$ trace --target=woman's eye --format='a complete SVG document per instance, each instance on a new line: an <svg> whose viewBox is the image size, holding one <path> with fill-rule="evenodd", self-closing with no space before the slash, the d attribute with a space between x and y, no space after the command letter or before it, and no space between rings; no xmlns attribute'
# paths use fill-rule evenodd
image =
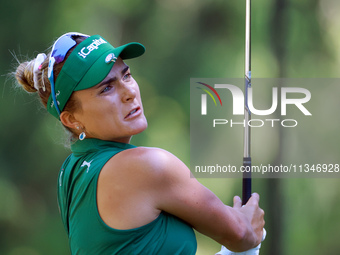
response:
<svg viewBox="0 0 340 255"><path fill-rule="evenodd" d="M131 78L132 74L131 76L131 73L126 73L123 78L125 79L123 80L126 80L130 78Z"/></svg>
<svg viewBox="0 0 340 255"><path fill-rule="evenodd" d="M110 91L112 87L110 84L109 86L107 86L103 89L101 93L104 93Z"/></svg>

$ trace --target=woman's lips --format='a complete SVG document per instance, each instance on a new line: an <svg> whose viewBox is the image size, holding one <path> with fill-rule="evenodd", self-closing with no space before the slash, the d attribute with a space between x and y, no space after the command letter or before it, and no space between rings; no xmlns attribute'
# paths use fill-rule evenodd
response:
<svg viewBox="0 0 340 255"><path fill-rule="evenodd" d="M127 114L124 119L128 119L133 118L141 114L141 109L140 107L136 107Z"/></svg>

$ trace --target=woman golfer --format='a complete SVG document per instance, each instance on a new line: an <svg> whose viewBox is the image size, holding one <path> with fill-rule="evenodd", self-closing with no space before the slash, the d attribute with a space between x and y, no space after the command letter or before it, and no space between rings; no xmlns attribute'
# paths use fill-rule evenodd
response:
<svg viewBox="0 0 340 255"><path fill-rule="evenodd" d="M240 197L234 197L234 207L226 206L210 191L190 176L190 170L177 158L167 151L156 148L137 147L130 144L131 137L147 128L138 84L130 74L130 68L123 60L137 57L143 54L145 50L144 46L138 43L131 43L115 48L99 35L90 36L77 33L68 33L63 35L55 42L50 55L40 54L34 60L20 64L16 72L16 78L26 91L38 93L46 110L59 120L73 134L72 153L65 161L60 170L58 181L58 199L62 220L68 235L71 253L95 255L116 254L181 254L186 255L195 254L197 245L193 228L206 235L233 251L246 251L258 245L261 241L264 224L264 212L259 207L259 196L254 193L245 206L241 207Z"/></svg>

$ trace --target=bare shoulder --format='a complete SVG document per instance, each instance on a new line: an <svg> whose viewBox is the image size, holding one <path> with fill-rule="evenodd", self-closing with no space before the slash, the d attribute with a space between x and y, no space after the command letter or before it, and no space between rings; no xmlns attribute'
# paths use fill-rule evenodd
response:
<svg viewBox="0 0 340 255"><path fill-rule="evenodd" d="M189 178L190 172L184 163L171 153L163 149L152 147L138 147L123 151L111 158L104 167L101 175L109 178L114 176L115 178L120 177L128 177L130 181L135 180L141 182L146 179L150 181L155 181L155 179L171 177L169 176L184 173L184 171Z"/></svg>
<svg viewBox="0 0 340 255"><path fill-rule="evenodd" d="M109 226L117 228L126 229L141 226L146 224L157 218L161 210L158 208L159 192L163 178L161 173L166 171L170 163L176 157L164 150L156 148L137 147L137 148L128 149L121 152L112 157L105 165L100 173L98 181L98 206L100 214L103 219Z"/></svg>
<svg viewBox="0 0 340 255"><path fill-rule="evenodd" d="M138 147L132 149L126 150L121 153L117 155L119 159L131 159L137 164L146 165L150 167L151 166L161 166L164 162L175 158L175 156L167 151L159 148L151 147ZM134 163L132 162L130 161L130 163Z"/></svg>
<svg viewBox="0 0 340 255"><path fill-rule="evenodd" d="M150 169L150 166L152 170L159 169L165 169L170 166L174 164L178 164L182 163L176 156L169 152L165 150L159 148L151 147L139 147L134 149L125 151L126 152L125 154L121 154L122 157L125 157L134 159L136 164L138 164L142 167L146 167Z"/></svg>
<svg viewBox="0 0 340 255"><path fill-rule="evenodd" d="M109 212L113 215L119 215L120 218L125 218L127 210L131 216L127 222L131 222L131 217L136 218L133 212L138 212L139 218L147 220L142 222L149 222L159 215L160 211L168 211L167 206L171 207L171 203L166 202L176 196L177 193L184 194L188 192L183 192L183 187L187 187L186 183L195 180L190 177L190 170L177 157L165 150L154 148L139 147L137 148L129 149L121 152L112 157L103 168L99 176L98 185L98 198L99 210L105 219L104 213ZM117 208L124 209L124 213L120 214L117 212ZM117 226L117 222L113 222L112 226ZM142 218L141 214L145 215Z"/></svg>

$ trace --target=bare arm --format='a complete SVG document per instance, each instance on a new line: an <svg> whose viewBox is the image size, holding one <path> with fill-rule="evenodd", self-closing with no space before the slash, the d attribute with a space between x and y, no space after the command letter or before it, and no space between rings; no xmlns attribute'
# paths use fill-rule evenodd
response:
<svg viewBox="0 0 340 255"><path fill-rule="evenodd" d="M261 241L264 222L264 211L258 207L259 196L255 193L246 205L242 207L240 197L234 197L234 207L225 206L219 198L195 179L190 176L190 171L183 162L167 151L155 148L144 148L140 147L122 152L111 159L104 167L101 173L98 184L98 205L100 214L104 221L112 227L126 229L140 226L149 222L156 218L160 211L165 211L185 221L198 231L211 238L233 251L245 251L258 245Z"/></svg>
<svg viewBox="0 0 340 255"><path fill-rule="evenodd" d="M176 216L182 219L191 225L199 232L210 237L231 250L236 251L245 251L258 245L261 241L264 222L263 218L264 214L263 210L258 207L259 196L255 193L245 207L241 207L241 200L238 196L234 198L234 207L225 206L220 199L208 189L202 185L194 178L190 177L190 170L177 158L168 152L158 149L151 149L146 156L146 166L151 168L153 172L150 182L150 186L153 190L155 205L157 209L163 210Z"/></svg>

